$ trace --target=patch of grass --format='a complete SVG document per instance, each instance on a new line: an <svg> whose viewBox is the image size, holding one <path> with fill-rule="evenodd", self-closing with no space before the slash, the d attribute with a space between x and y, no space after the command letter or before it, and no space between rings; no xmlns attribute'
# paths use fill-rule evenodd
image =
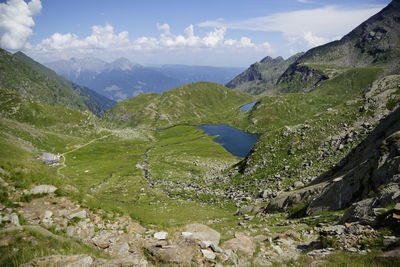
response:
<svg viewBox="0 0 400 267"><path fill-rule="evenodd" d="M73 218L69 220L68 221L68 226L72 226L75 225L83 219L76 217Z"/></svg>
<svg viewBox="0 0 400 267"><path fill-rule="evenodd" d="M338 248L337 239L337 237L333 236L321 236L320 239L320 241L322 248Z"/></svg>
<svg viewBox="0 0 400 267"><path fill-rule="evenodd" d="M306 211L308 207L309 203L306 202L302 202L288 209L288 218L296 218L303 217L306 213Z"/></svg>
<svg viewBox="0 0 400 267"><path fill-rule="evenodd" d="M47 193L40 193L38 194L29 194L21 196L18 200L21 202L30 202L34 199L39 198L41 198L48 195Z"/></svg>
<svg viewBox="0 0 400 267"><path fill-rule="evenodd" d="M141 127L155 128L164 128L181 124L201 124L222 123L230 125L237 125L246 124L246 114L240 111L239 107L256 99L248 94L230 89L219 84L208 82L199 82L181 86L165 92L162 94L145 94L120 102L106 114L106 118L120 121L126 125L141 125Z"/></svg>
<svg viewBox="0 0 400 267"><path fill-rule="evenodd" d="M4 232L0 234L0 240L8 239L9 245L0 247L0 266L18 266L33 259L58 254L66 255L79 254L88 254L97 257L108 258L108 257L95 248L89 246L77 241L63 242L51 237L47 237L35 231L29 230L23 230L25 231Z"/></svg>
<svg viewBox="0 0 400 267"><path fill-rule="evenodd" d="M399 105L397 104L399 104L397 99L390 99L386 105L386 107L387 109L393 111L391 110L395 110L393 109Z"/></svg>

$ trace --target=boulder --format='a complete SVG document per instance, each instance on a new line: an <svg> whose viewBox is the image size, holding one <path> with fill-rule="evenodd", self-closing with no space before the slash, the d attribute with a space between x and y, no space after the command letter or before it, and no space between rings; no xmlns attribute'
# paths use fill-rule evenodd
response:
<svg viewBox="0 0 400 267"><path fill-rule="evenodd" d="M136 222L132 222L126 227L127 233L132 233L130 234L135 233L142 234L146 232L146 228L145 228L138 223Z"/></svg>
<svg viewBox="0 0 400 267"><path fill-rule="evenodd" d="M236 215L251 214L255 214L259 213L262 209L263 208L259 205L249 205L239 208L235 214Z"/></svg>
<svg viewBox="0 0 400 267"><path fill-rule="evenodd" d="M35 259L27 263L21 265L21 267L46 266L71 266L78 267L91 266L93 263L93 258L87 255L53 255L51 256L45 257L43 258Z"/></svg>
<svg viewBox="0 0 400 267"><path fill-rule="evenodd" d="M210 241L217 245L219 244L220 238L220 233L209 227L205 225L197 223L193 223L195 224L189 224L183 227L185 232L189 232L193 234L192 237L197 240L200 241Z"/></svg>
<svg viewBox="0 0 400 267"><path fill-rule="evenodd" d="M29 192L28 190L28 194L39 194L50 193L54 193L58 188L52 185L40 185L33 187Z"/></svg>
<svg viewBox="0 0 400 267"><path fill-rule="evenodd" d="M380 261L387 261L389 263L393 263L393 261L397 261L400 260L400 247L397 248L383 253L377 256L376 259Z"/></svg>
<svg viewBox="0 0 400 267"><path fill-rule="evenodd" d="M249 257L253 255L255 251L256 247L254 240L250 237L244 234L240 233L239 233L234 236L236 237L225 242L222 246L225 249L230 249L235 252L238 253L244 254L244 255Z"/></svg>
<svg viewBox="0 0 400 267"><path fill-rule="evenodd" d="M96 233L96 235L92 238L92 242L98 247L104 249L110 247L111 243L112 243L111 240L113 240L113 234L110 232L103 230L101 231Z"/></svg>
<svg viewBox="0 0 400 267"><path fill-rule="evenodd" d="M158 263L158 265L179 266L192 266L192 260L194 256L195 252L195 244L188 242L181 242L176 244L167 246L161 246L152 244L148 245L145 245L144 249L149 257L154 261Z"/></svg>

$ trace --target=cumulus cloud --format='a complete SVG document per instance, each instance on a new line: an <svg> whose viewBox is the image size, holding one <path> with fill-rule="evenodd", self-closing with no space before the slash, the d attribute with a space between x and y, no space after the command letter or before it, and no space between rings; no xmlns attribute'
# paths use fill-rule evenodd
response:
<svg viewBox="0 0 400 267"><path fill-rule="evenodd" d="M201 27L224 27L230 29L234 29L258 31L280 32L291 41L295 40L299 42L305 42L310 47L322 44L344 35L374 14L381 10L383 6L354 9L346 9L336 6L327 6L320 8L300 10L273 14L268 16L258 17L237 21L227 21L220 19L212 21L207 21L197 24ZM310 1L298 0L300 2L305 3Z"/></svg>
<svg viewBox="0 0 400 267"><path fill-rule="evenodd" d="M174 33L169 24L155 24L160 34L156 36L144 36L136 38L130 38L127 31L117 32L112 25L97 25L92 27L89 36L79 36L73 33L56 33L34 45L25 47L24 52L39 61L46 62L74 57L81 57L92 56L101 58L105 60L113 60L119 57L127 57L137 62L149 62L153 64L163 64L168 63L181 64L235 66L245 66L268 55L273 55L275 52L269 43L255 43L249 37L227 38L227 27L216 27L203 34L197 34L194 25L189 25L179 34ZM117 88L107 88L112 91Z"/></svg>
<svg viewBox="0 0 400 267"><path fill-rule="evenodd" d="M80 39L77 35L69 33L65 34L55 33L50 37L43 40L38 44L31 49L44 52L58 50L68 50L72 49L85 50L91 50L113 48L113 47L117 49L126 46L130 46L130 41L128 36L128 32L124 31L117 34L114 33L114 28L110 25L103 26L93 26L91 35L86 37L87 38Z"/></svg>
<svg viewBox="0 0 400 267"><path fill-rule="evenodd" d="M114 50L135 51L170 50L182 50L190 48L201 49L224 48L249 48L262 50L266 53L270 53L272 49L268 43L264 43L259 45L253 43L251 39L247 37L242 37L238 39L225 39L227 29L224 27L218 27L207 33L202 37L195 34L194 26L190 25L184 29L183 34L172 34L169 24L157 24L157 29L161 32L158 38L152 37L142 37L135 39L130 39L126 30L117 34L111 25L99 26L93 26L91 34L87 37L81 38L74 34L70 33L63 34L59 33L55 33L51 36L43 40L38 44L30 48L31 51L38 53L45 53L55 51L74 51L87 52L101 50L116 51Z"/></svg>
<svg viewBox="0 0 400 267"><path fill-rule="evenodd" d="M27 40L32 34L32 28L35 24L33 18L35 15L39 14L42 8L41 1L39 0L32 0L27 3L23 0L9 0L5 3L0 3L0 47L7 49L15 50L23 48L26 44Z"/></svg>

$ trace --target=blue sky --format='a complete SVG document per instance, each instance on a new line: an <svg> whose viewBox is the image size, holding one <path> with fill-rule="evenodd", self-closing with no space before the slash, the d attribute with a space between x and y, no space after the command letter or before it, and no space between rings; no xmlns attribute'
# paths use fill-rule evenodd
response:
<svg viewBox="0 0 400 267"><path fill-rule="evenodd" d="M144 1L130 0L29 0L0 0L0 46L10 51L21 50L43 63L61 58L94 56L110 61L121 56L126 57L135 62L145 64L177 64L231 66L246 66L267 56L287 56L339 38L391 2L387 0L280 0L167 0L148 0Z"/></svg>

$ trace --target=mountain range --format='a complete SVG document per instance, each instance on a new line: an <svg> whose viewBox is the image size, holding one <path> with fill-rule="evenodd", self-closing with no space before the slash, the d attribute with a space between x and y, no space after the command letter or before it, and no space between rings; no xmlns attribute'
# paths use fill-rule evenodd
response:
<svg viewBox="0 0 400 267"><path fill-rule="evenodd" d="M78 84L86 86L111 99L118 101L126 99L143 93L158 92L163 92L181 85L201 81L207 81L225 84L227 82L244 69L242 68L175 65L164 65L157 67L148 67L133 63L125 58L119 58L110 63L97 58L72 58L69 60L62 60L51 62L44 64L66 78Z"/></svg>

